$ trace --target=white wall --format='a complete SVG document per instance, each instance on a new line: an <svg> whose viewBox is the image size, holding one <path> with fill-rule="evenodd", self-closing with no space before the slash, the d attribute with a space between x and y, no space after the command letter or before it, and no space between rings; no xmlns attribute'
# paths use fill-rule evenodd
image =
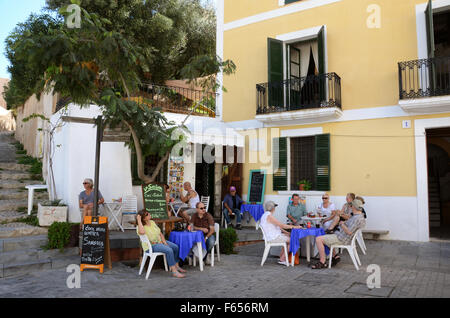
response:
<svg viewBox="0 0 450 318"><path fill-rule="evenodd" d="M78 194L84 190L82 183L85 178L95 179L95 161L96 127L90 124L66 123L55 135L55 145L62 145L56 148L53 160L53 164L57 194L57 198L62 199L69 207L69 222L79 222L81 218L78 206ZM123 142L101 142L100 159L99 188L107 203L126 195L132 194L132 184L130 162L130 152ZM67 116L90 118L100 116L100 109L96 106L80 109L78 105L70 104ZM59 112L52 117L52 121L56 121L60 114Z"/></svg>

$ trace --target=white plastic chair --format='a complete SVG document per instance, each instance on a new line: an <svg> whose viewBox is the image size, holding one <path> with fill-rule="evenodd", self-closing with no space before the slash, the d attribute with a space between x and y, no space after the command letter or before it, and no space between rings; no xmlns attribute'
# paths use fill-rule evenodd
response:
<svg viewBox="0 0 450 318"><path fill-rule="evenodd" d="M356 239L359 234L360 233L357 233L362 231L360 229L355 232L355 233L352 238L351 243L350 245L333 245L330 247L329 262L329 268L331 268L332 259L333 253L333 249L337 248L340 249L346 249L348 252L351 258L356 269L356 270L360 270L359 269L358 265L361 266L361 264L356 248L356 242L355 244Z"/></svg>
<svg viewBox="0 0 450 318"><path fill-rule="evenodd" d="M287 250L287 246L286 242L282 243L278 242L278 243L273 242L269 242L266 238L266 235L262 226L260 226L260 222L258 220L257 225L261 230L262 231L265 243L265 248L263 256L261 263L261 267L264 264L267 258L271 247L278 246L282 246L284 249L286 260L286 266L289 266L288 255Z"/></svg>
<svg viewBox="0 0 450 318"><path fill-rule="evenodd" d="M149 257L150 259L146 275L146 280L147 280L149 276L157 256L163 256L164 259L165 271L168 271L167 259L165 254L160 252L154 252L153 253L151 244L147 236L145 234L143 235L139 235L139 237L142 243L146 244L149 248L148 252L147 253L144 249L143 254L143 256L140 268L139 275L141 275L147 259Z"/></svg>
<svg viewBox="0 0 450 318"><path fill-rule="evenodd" d="M362 231L359 231L356 237L356 241L357 241L360 248L364 255L366 255L366 253L367 249L363 238Z"/></svg>
<svg viewBox="0 0 450 318"><path fill-rule="evenodd" d="M125 229L136 229L136 225L133 225L128 222L130 221L134 221L135 223L137 212L137 196L133 195L128 195L123 197L122 204L122 227Z"/></svg>
<svg viewBox="0 0 450 318"><path fill-rule="evenodd" d="M215 230L215 237L216 235L215 243L211 251L211 267L214 267L214 261L215 251L217 251L218 262L219 260L220 262L220 252L219 241L219 237L220 225L217 223L216 222L214 226Z"/></svg>
<svg viewBox="0 0 450 318"><path fill-rule="evenodd" d="M209 207L210 197L208 196L201 196L201 197L200 201L205 205L206 209L207 212Z"/></svg>

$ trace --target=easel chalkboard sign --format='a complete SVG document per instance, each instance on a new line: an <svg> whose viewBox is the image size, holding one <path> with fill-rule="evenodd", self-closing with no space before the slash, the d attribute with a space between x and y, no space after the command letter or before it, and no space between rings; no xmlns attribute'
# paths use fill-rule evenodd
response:
<svg viewBox="0 0 450 318"><path fill-rule="evenodd" d="M144 205L145 210L151 215L152 219L168 219L168 213L165 190L163 186L158 184L147 184L142 186Z"/></svg>
<svg viewBox="0 0 450 318"><path fill-rule="evenodd" d="M80 271L90 268L95 269L99 269L101 274L103 272L105 262L111 269L111 263L109 245L108 218L106 217L98 217L86 216L84 219L84 226L82 242L82 250Z"/></svg>
<svg viewBox="0 0 450 318"><path fill-rule="evenodd" d="M263 202L265 189L266 171L264 170L251 170L249 180L248 197L247 201L251 204L262 204Z"/></svg>

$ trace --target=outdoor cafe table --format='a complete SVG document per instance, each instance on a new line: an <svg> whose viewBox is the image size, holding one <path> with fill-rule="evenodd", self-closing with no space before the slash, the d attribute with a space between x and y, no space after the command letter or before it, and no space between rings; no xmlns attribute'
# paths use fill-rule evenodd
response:
<svg viewBox="0 0 450 318"><path fill-rule="evenodd" d="M241 214L243 214L245 212L249 212L255 220L256 222L256 229L258 229L258 222L261 218L264 213L264 209L262 204L242 204L241 207Z"/></svg>
<svg viewBox="0 0 450 318"><path fill-rule="evenodd" d="M305 225L309 220L309 223L310 221L312 226L316 226L318 223L320 226L320 221L327 218L326 216L320 217L316 217L318 216L313 217L303 216L301 219Z"/></svg>
<svg viewBox="0 0 450 318"><path fill-rule="evenodd" d="M294 266L294 256L300 247L300 239L306 237L307 261L310 262L310 237L313 236L315 237L325 235L325 231L321 228L312 227L308 229L292 229L291 231L290 244L290 248L289 252L293 253L292 260L292 266ZM329 248L325 246L325 251L327 255L329 252Z"/></svg>
<svg viewBox="0 0 450 318"><path fill-rule="evenodd" d="M170 233L169 240L179 246L179 258L184 261L195 244L197 244L197 249L198 247L200 270L203 271L203 252L206 251L206 246L203 231L197 231L193 232L187 231L179 232L181 231L174 231Z"/></svg>
<svg viewBox="0 0 450 318"><path fill-rule="evenodd" d="M189 207L189 205L185 203L184 203L180 200L176 200L172 202L169 202L168 204L173 212L174 212L175 216L179 217L178 216L178 214L181 208L185 207Z"/></svg>

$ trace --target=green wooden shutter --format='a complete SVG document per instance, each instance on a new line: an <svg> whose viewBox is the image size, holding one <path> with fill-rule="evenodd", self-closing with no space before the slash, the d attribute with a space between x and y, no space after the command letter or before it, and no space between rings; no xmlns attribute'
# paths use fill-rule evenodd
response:
<svg viewBox="0 0 450 318"><path fill-rule="evenodd" d="M428 0L428 5L425 12L426 20L427 43L428 47L428 58L433 58L435 53L434 33L433 16L432 4L432 0Z"/></svg>
<svg viewBox="0 0 450 318"><path fill-rule="evenodd" d="M290 4L291 3L301 1L299 0L285 0L285 4Z"/></svg>
<svg viewBox="0 0 450 318"><path fill-rule="evenodd" d="M274 138L272 147L273 169L273 191L281 191L288 190L287 183L287 140L286 136L281 138Z"/></svg>
<svg viewBox="0 0 450 318"><path fill-rule="evenodd" d="M268 38L268 95L268 99L269 105L267 106L283 107L284 101L284 86L282 85L283 77L283 42L272 38Z"/></svg>
<svg viewBox="0 0 450 318"><path fill-rule="evenodd" d="M315 162L316 160L315 169L316 182L315 186L316 190L325 191L330 191L330 134L324 134L322 135L315 135Z"/></svg>

